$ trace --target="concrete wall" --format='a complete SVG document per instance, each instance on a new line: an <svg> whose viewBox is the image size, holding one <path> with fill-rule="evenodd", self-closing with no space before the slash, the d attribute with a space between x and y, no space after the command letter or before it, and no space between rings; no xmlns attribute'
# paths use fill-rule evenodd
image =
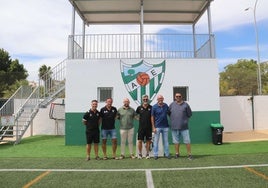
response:
<svg viewBox="0 0 268 188"><path fill-rule="evenodd" d="M98 98L97 87L113 87L114 89L113 95L114 101L113 105L119 107L123 105L122 100L127 97L130 99L131 105L134 108L138 107L134 100L130 96L122 79L122 68L120 65L121 62L132 65L141 61L140 59L130 59L122 60L118 59L96 60L92 60L88 59L84 60L79 59L77 60L68 60L66 69L67 73L66 80L66 113L85 112L90 108L90 100ZM218 65L216 59L169 59L165 60L161 59L149 59L145 61L154 65L165 61L166 63L165 72L162 85L158 93L163 95L167 104L171 103L174 98L172 90L174 86L185 86L189 87L189 102L193 111L219 111L219 84ZM154 96L151 104L156 104L156 97ZM105 102L99 102L99 107L104 106ZM150 95L148 91L146 87L146 94Z"/></svg>
<svg viewBox="0 0 268 188"><path fill-rule="evenodd" d="M65 120L57 120L58 125L57 125L55 120L49 118L50 106L49 104L46 108L40 108L39 111L34 119L34 120L32 124L28 129L25 134L24 137L26 137L34 135L65 135ZM54 103L62 103L62 100L64 99L58 99L54 101L52 102Z"/></svg>
<svg viewBox="0 0 268 188"><path fill-rule="evenodd" d="M216 59L123 59L103 59L99 60L89 59L77 59L66 62L66 118L65 141L66 145L77 145L85 143L84 128L81 122L82 115L90 108L90 101L93 99L98 99L98 87L113 87L113 92L112 96L114 100L113 105L118 108L122 106L122 102L125 97L130 98L130 104L135 110L141 99L141 95L148 94L152 104L156 104L156 94L162 94L165 98L164 102L169 104L174 100L173 91L173 87L188 87L187 93L188 95L187 101L191 106L193 113L190 123L191 141L194 143L206 143L211 142L211 134L210 123L220 123L220 112L218 63ZM146 73L150 79L146 86L137 82L137 77L140 72ZM99 109L106 104L103 102L99 102ZM134 121L136 132L139 123ZM116 120L116 125L119 131L119 122Z"/></svg>
<svg viewBox="0 0 268 188"><path fill-rule="evenodd" d="M250 131L248 130L268 130L268 114L267 116L268 108L268 96L254 96L252 101L252 96L229 96L227 97L220 97L221 123L224 127L224 131L227 132Z"/></svg>
<svg viewBox="0 0 268 188"><path fill-rule="evenodd" d="M254 96L253 100L254 104L252 106L252 101L250 100L251 96L229 96L227 97L220 97L220 117L221 123L224 127L224 132L233 132L246 131L253 130L253 125L255 130L268 130L268 96ZM50 105L46 108L40 109L36 117L33 122L33 127L28 129L25 135L25 137L33 135L55 135L56 131L55 120L49 119L49 113ZM65 121L60 120L58 128L58 135L65 135ZM58 99L53 102L62 103L62 99ZM253 123L253 118L254 120L254 126ZM32 134L30 133L32 129Z"/></svg>

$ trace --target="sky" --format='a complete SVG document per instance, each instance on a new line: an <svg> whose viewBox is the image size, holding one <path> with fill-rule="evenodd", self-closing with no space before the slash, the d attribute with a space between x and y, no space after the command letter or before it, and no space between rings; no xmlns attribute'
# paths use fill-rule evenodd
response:
<svg viewBox="0 0 268 188"><path fill-rule="evenodd" d="M12 60L18 59L20 64L23 64L29 75L27 81L38 81L38 69L43 65L51 66L52 68L67 58L68 37L71 33L72 28L72 7L68 0L1 0L0 13L0 48L8 52ZM212 31L215 35L216 43L216 56L219 66L219 72L223 71L226 65L235 63L240 59L252 59L257 60L256 40L253 9L254 9L255 0L214 0L211 4ZM258 0L256 11L256 25L258 29L260 60L261 62L268 61L268 16L267 12L268 4L268 0ZM86 33L106 33L139 32L139 25L125 26L103 26L99 25L95 26L86 27ZM144 28L144 33L155 33L170 28L176 29L176 26L171 26L151 25ZM206 13L199 21L196 28L198 33L208 33L207 24L207 17ZM80 18L76 15L76 34L81 34L81 30L82 26ZM250 10L245 11L246 7Z"/></svg>

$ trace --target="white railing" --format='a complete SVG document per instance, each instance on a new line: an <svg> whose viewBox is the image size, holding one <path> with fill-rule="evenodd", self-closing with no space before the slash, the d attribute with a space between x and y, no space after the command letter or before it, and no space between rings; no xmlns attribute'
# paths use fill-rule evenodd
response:
<svg viewBox="0 0 268 188"><path fill-rule="evenodd" d="M56 66L50 70L39 79L39 86L40 92L39 90L40 97L39 95L40 100L44 102L42 105L46 106L54 97L56 95L60 92L61 92L64 87L65 87L66 69L66 60L64 60ZM61 96L59 97L63 97L65 96Z"/></svg>
<svg viewBox="0 0 268 188"><path fill-rule="evenodd" d="M18 111L18 110L23 104L27 99L30 94L32 93L33 89L31 86L23 85L25 86L20 86L17 90L3 105L0 109L0 117L3 116L10 116L14 114L14 112ZM17 104L17 100L18 98L20 102L18 103Z"/></svg>
<svg viewBox="0 0 268 188"><path fill-rule="evenodd" d="M69 36L69 50L68 59L80 59L84 58L87 59L120 58L215 58L214 41L214 35L202 34L190 35L192 34L143 34L143 52L141 52L141 34L89 34L84 37L81 35Z"/></svg>
<svg viewBox="0 0 268 188"><path fill-rule="evenodd" d="M0 119L3 118L10 121L2 125L1 120L0 125L0 142L7 142L5 141L15 142L15 144L19 143L23 136L25 132L31 124L39 109L39 107L45 107L52 101L61 93L61 97L64 97L66 66L66 61L64 60L56 66L50 70L39 79L39 83L38 87L33 88L30 86L21 86L7 101L0 109ZM6 137L11 138L16 138L11 140L5 140Z"/></svg>

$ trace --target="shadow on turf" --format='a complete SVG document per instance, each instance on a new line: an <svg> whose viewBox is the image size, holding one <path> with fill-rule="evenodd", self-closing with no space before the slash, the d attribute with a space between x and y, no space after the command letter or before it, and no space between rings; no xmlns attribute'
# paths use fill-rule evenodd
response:
<svg viewBox="0 0 268 188"><path fill-rule="evenodd" d="M61 138L64 136L57 135L53 136L49 135L45 135L41 136L37 136L29 137L25 139L22 140L20 144L25 144L29 143L42 141L49 140L56 138Z"/></svg>
<svg viewBox="0 0 268 188"><path fill-rule="evenodd" d="M214 155L194 155L193 153L193 159L199 159L212 156ZM189 157L186 155L182 155L177 159L186 159ZM178 160L174 157L176 156L171 154L171 159ZM165 159L165 157L159 157L161 160L161 158ZM150 158L153 159L153 158L154 157Z"/></svg>
<svg viewBox="0 0 268 188"><path fill-rule="evenodd" d="M28 137L24 139L22 139L20 143L19 144L19 145L24 144L32 143L34 142L38 142L42 141L49 140L56 138L60 138L64 136L55 135L57 136L46 135L42 136L38 135L40 136L36 136ZM0 144L0 147L13 146L14 144L14 142L4 142Z"/></svg>

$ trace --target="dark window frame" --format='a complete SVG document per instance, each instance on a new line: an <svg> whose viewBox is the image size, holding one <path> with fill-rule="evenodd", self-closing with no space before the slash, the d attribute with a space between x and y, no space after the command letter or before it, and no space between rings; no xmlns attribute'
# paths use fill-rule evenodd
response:
<svg viewBox="0 0 268 188"><path fill-rule="evenodd" d="M97 88L98 96L97 94L98 98L98 101L101 102L105 102L107 98L113 98L113 87L99 87Z"/></svg>
<svg viewBox="0 0 268 188"><path fill-rule="evenodd" d="M189 101L189 87L187 86L173 86L173 98L175 95L175 93L181 93L184 101Z"/></svg>

